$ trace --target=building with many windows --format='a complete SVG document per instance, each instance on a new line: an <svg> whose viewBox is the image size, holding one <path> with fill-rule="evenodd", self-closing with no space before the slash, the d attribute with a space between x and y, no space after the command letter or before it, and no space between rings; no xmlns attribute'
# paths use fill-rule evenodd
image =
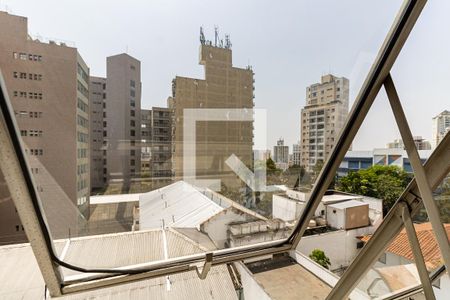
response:
<svg viewBox="0 0 450 300"><path fill-rule="evenodd" d="M297 166L301 165L301 145L299 141L298 143L294 144L293 145L292 161L292 165L297 165Z"/></svg>
<svg viewBox="0 0 450 300"><path fill-rule="evenodd" d="M28 161L39 193L43 202L44 209L48 215L60 214L55 218L49 217L49 225L55 238L65 236L69 230L76 236L80 225L89 214L89 85L89 69L76 48L67 46L65 43L53 41L45 42L32 38L28 33L28 18L0 12L0 70L8 90L9 95L16 117ZM0 244L26 240L23 228L13 204L9 197L7 189L0 189L0 216ZM53 211L56 206L58 211Z"/></svg>
<svg viewBox="0 0 450 300"><path fill-rule="evenodd" d="M418 151L419 150L429 150L431 149L431 145L429 141L426 140L420 136L415 136L413 137L415 145ZM387 144L387 148L392 149L394 148L399 149L405 149L405 146L402 139L395 139L394 141Z"/></svg>
<svg viewBox="0 0 450 300"><path fill-rule="evenodd" d="M90 141L91 145L90 158L90 169L91 187L92 189L103 188L106 181L106 177L104 171L105 150L104 143L104 116L103 118L106 95L106 78L90 76L90 82L89 95L90 103L89 107L90 119Z"/></svg>
<svg viewBox="0 0 450 300"><path fill-rule="evenodd" d="M211 120L196 122L195 150L191 157L184 157L183 147L188 143L184 136L184 118L186 109L196 109L198 117L201 117L200 109L217 109L225 115L235 109L250 109L254 108L253 95L253 72L250 67L244 68L233 67L231 44L228 40L224 45L215 44L202 38L200 48L200 64L204 66L205 79L197 79L177 76L173 81L173 98L169 105L174 111L173 152L173 169L175 178L178 179L195 174L196 179L220 179L222 184L234 188L243 186L243 182L236 175L231 168L227 165L226 160L233 154L237 157L248 167L252 167L253 159L253 121L237 121ZM185 170L185 158L196 163L189 170Z"/></svg>
<svg viewBox="0 0 450 300"><path fill-rule="evenodd" d="M450 131L450 111L446 110L435 116L432 120L433 123L432 128L432 145L434 149L442 140L446 133Z"/></svg>
<svg viewBox="0 0 450 300"><path fill-rule="evenodd" d="M329 74L321 77L321 82L310 85L306 90L306 103L304 107L301 111L301 134L300 138L301 144L301 165L306 167L308 171L320 161L325 161L334 146L340 132L343 127L348 113L349 101L349 80L343 77L339 77Z"/></svg>
<svg viewBox="0 0 450 300"><path fill-rule="evenodd" d="M141 159L141 170L143 174L147 174L153 182L160 181L167 184L172 181L172 110L168 108L156 107L152 107L152 110L141 109L141 136L142 140Z"/></svg>

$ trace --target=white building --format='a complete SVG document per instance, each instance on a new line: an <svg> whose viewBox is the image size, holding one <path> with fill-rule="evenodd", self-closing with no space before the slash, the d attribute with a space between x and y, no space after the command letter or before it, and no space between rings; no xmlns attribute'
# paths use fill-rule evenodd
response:
<svg viewBox="0 0 450 300"><path fill-rule="evenodd" d="M417 150L431 150L431 143L420 136L414 136L413 139ZM402 139L395 139L394 141L387 144L386 147L390 149L394 148L397 149L405 149L405 147L404 143Z"/></svg>
<svg viewBox="0 0 450 300"><path fill-rule="evenodd" d="M323 197L321 202L316 210L307 230L297 249L305 255L309 255L314 249L322 249L330 259L331 263L330 269L337 272L349 265L358 253L359 249L362 245L358 237L374 232L382 221L382 200L374 198L337 192L327 194ZM293 190L288 190L286 193L273 195L273 206L272 213L274 218L283 220L290 224L299 218L311 194Z"/></svg>
<svg viewBox="0 0 450 300"><path fill-rule="evenodd" d="M435 116L432 120L432 145L434 149L444 137L446 133L450 131L450 111L446 110Z"/></svg>

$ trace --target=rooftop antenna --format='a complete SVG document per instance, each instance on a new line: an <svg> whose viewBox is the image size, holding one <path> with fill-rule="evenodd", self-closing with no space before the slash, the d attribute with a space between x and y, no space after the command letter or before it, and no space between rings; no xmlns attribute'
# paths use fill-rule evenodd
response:
<svg viewBox="0 0 450 300"><path fill-rule="evenodd" d="M203 29L204 28L200 27L200 43L203 45L205 45L206 41L204 34Z"/></svg>
<svg viewBox="0 0 450 300"><path fill-rule="evenodd" d="M217 47L218 37L218 27L216 26L214 27L215 35L215 42L214 46Z"/></svg>
<svg viewBox="0 0 450 300"><path fill-rule="evenodd" d="M225 37L225 48L227 49L231 49L232 44L230 39L230 35L228 34L226 34Z"/></svg>

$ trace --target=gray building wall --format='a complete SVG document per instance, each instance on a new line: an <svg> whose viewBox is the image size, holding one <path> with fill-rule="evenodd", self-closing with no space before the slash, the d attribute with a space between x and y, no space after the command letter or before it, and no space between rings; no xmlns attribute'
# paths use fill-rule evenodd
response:
<svg viewBox="0 0 450 300"><path fill-rule="evenodd" d="M141 92L140 61L126 54L120 54L107 58L106 110L105 108L106 135L105 140L107 144L106 161L108 180L123 182L125 186L129 186L132 178L140 176L141 161L140 152L141 128L140 124L141 108Z"/></svg>

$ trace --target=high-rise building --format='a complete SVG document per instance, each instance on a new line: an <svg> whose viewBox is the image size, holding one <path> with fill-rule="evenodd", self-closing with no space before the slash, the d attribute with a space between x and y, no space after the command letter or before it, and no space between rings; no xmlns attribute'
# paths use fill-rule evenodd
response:
<svg viewBox="0 0 450 300"><path fill-rule="evenodd" d="M344 124L348 114L349 98L349 80L343 77L339 77L329 74L321 77L321 82L310 85L306 90L306 103L304 107L301 111L301 165L305 166L307 170L311 170L319 161L323 162L329 155Z"/></svg>
<svg viewBox="0 0 450 300"><path fill-rule="evenodd" d="M440 142L444 137L446 133L450 131L450 111L446 110L435 116L432 120L433 123L432 128L432 145L435 149Z"/></svg>
<svg viewBox="0 0 450 300"><path fill-rule="evenodd" d="M299 141L298 143L294 144L293 145L292 161L292 165L300 166L301 164L301 146Z"/></svg>
<svg viewBox="0 0 450 300"><path fill-rule="evenodd" d="M144 170L151 178L152 182L160 181L167 183L171 182L172 178L172 110L168 108L154 107L150 110L141 109L141 130L142 144L141 165L141 169L144 174Z"/></svg>
<svg viewBox="0 0 450 300"><path fill-rule="evenodd" d="M90 156L90 169L91 187L92 189L103 188L106 181L106 175L104 172L106 166L104 166L104 161L106 158L106 151L104 145L104 140L103 138L105 126L104 122L104 112L106 93L106 78L90 76L89 94L90 104L89 106L90 118L90 143L91 147Z"/></svg>
<svg viewBox="0 0 450 300"><path fill-rule="evenodd" d="M182 179L184 175L183 164L184 159L195 160L195 175L197 179L220 179L225 186L237 188L244 186L242 182L225 162L232 154L236 155L247 167L252 168L253 121L202 121L196 123L195 147L196 147L195 157L183 157L183 146L184 138L183 133L184 109L250 109L254 108L253 95L253 72L250 67L244 69L232 66L232 55L231 44L228 40L224 43L213 43L201 37L200 54L200 65L204 66L205 79L197 79L177 76L173 81L173 98L169 103L174 112L173 151L173 167L175 179Z"/></svg>
<svg viewBox="0 0 450 300"><path fill-rule="evenodd" d="M69 230L75 236L81 221L89 215L89 93L89 69L75 47L68 47L65 43L54 41L43 42L28 35L27 18L0 12L0 67L16 117L32 173L45 210L50 228L54 237L66 236ZM0 201L0 236L7 236L8 241L21 241L25 238L21 224L13 204L9 201ZM8 195L2 194L0 198L8 200Z"/></svg>
<svg viewBox="0 0 450 300"><path fill-rule="evenodd" d="M274 151L273 159L275 163L286 163L286 165L289 161L289 146L285 145L284 144L284 139L280 138L277 142L277 145L273 147Z"/></svg>
<svg viewBox="0 0 450 300"><path fill-rule="evenodd" d="M106 146L106 168L107 180L122 182L125 187L130 185L131 178L140 176L141 158L141 149L140 145L141 135L141 127L140 123L141 113L141 82L140 61L127 54L121 54L107 57L107 70L106 97L104 113L105 131L104 139Z"/></svg>
<svg viewBox="0 0 450 300"><path fill-rule="evenodd" d="M415 136L413 137L415 145L418 151L419 150L429 150L431 149L431 145L429 141L426 140L420 136ZM387 148L392 149L405 149L405 147L402 139L395 139L394 141L387 144Z"/></svg>

